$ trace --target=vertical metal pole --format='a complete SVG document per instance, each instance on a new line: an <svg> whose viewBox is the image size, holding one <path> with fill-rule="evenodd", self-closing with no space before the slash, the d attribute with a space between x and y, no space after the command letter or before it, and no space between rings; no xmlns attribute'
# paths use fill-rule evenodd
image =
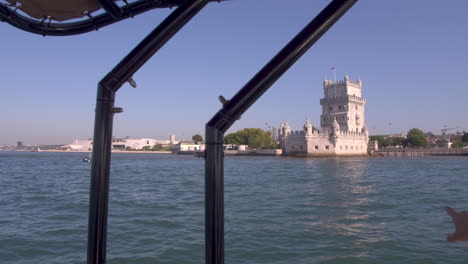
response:
<svg viewBox="0 0 468 264"><path fill-rule="evenodd" d="M220 264L224 263L224 151L223 147L224 139L224 133L217 129L206 125L205 143L207 156L205 162L205 170L206 172L205 183L205 252L206 264Z"/></svg>
<svg viewBox="0 0 468 264"><path fill-rule="evenodd" d="M321 12L298 34L240 90L236 93L232 99L224 103L222 109L218 111L206 125L206 141L205 180L206 184L205 191L206 206L205 210L206 218L205 228L206 254L206 264L224 264L224 179L223 140L224 134L245 111L262 96L274 82L278 79L348 10L352 7L357 0L334 0Z"/></svg>
<svg viewBox="0 0 468 264"><path fill-rule="evenodd" d="M141 42L109 73L99 82L96 109L94 135L90 193L90 197L88 231L88 264L104 264L106 260L107 218L108 211L109 177L111 155L113 115L115 94L122 84L130 80L131 76L149 60L161 47L208 3L208 0L187 0L172 13Z"/></svg>
<svg viewBox="0 0 468 264"><path fill-rule="evenodd" d="M113 116L113 111L115 96L115 92L109 89L105 89L102 85L99 85L96 106L92 161L90 193L89 215L88 230L88 264L106 263L107 218L108 206L109 177L111 154Z"/></svg>

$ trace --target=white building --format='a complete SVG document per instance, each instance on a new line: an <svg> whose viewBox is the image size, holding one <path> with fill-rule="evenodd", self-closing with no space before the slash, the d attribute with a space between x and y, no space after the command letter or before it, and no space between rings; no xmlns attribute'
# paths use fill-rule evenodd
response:
<svg viewBox="0 0 468 264"><path fill-rule="evenodd" d="M119 150L124 150L127 148L129 148L137 150L141 149L144 147L152 147L159 144L162 145L172 145L173 141L169 140L160 140L148 138L139 138L135 139L129 138L125 138L127 139L114 139L112 142L112 149ZM179 143L175 141L173 142L175 143Z"/></svg>
<svg viewBox="0 0 468 264"><path fill-rule="evenodd" d="M349 80L349 76L345 76L344 80L335 82L325 80L323 84L324 94L324 98L319 101L322 107L321 123L321 127L313 126L307 119L302 130L293 132L287 122L281 123L278 135L279 141L284 155L303 156L364 156L368 155L368 147L369 137L368 130L365 124L365 113L364 109L366 101L362 96L362 83L360 79L356 82Z"/></svg>
<svg viewBox="0 0 468 264"><path fill-rule="evenodd" d="M204 151L205 149L205 144L186 143L182 143L182 142L176 145L175 145L172 151L174 153L184 152L189 151Z"/></svg>
<svg viewBox="0 0 468 264"><path fill-rule="evenodd" d="M92 145L92 140L80 140L76 139L70 144L68 144L60 147L60 149L70 151L82 151L86 152L88 151L92 151L93 146Z"/></svg>
<svg viewBox="0 0 468 264"><path fill-rule="evenodd" d="M152 147L159 144L164 146L175 145L179 143L179 141L176 141L174 135L170 135L170 140L160 140L148 138L140 138L134 139L130 138L120 139L112 139L112 150L124 150L128 148L134 149L136 150L140 150L144 147ZM81 140L75 139L72 144L67 144L59 148L66 150L73 151L92 151L93 140Z"/></svg>

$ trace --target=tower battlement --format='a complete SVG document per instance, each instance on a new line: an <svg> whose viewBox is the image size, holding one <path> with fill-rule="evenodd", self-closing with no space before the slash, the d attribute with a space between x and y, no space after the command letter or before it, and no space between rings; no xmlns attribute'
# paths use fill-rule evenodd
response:
<svg viewBox="0 0 468 264"><path fill-rule="evenodd" d="M353 101L363 103L367 102L366 101L366 99L353 95L344 95L340 96L337 96L325 98L320 99L320 103L323 105L324 104L330 104L344 102L349 101Z"/></svg>
<svg viewBox="0 0 468 264"><path fill-rule="evenodd" d="M362 88L362 82L360 79L356 81L354 81L350 80L348 76L346 75L343 80L338 80L334 82L334 81L326 79L325 81L324 79L323 85L324 89L329 88L335 88L338 86L343 86L350 85L360 89Z"/></svg>

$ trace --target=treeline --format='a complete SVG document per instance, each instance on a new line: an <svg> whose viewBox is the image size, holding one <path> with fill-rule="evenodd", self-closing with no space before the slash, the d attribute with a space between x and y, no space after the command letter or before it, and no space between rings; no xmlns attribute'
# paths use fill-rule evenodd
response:
<svg viewBox="0 0 468 264"><path fill-rule="evenodd" d="M409 130L406 137L407 138L399 137L372 136L371 135L370 140L377 141L380 147L395 147L399 146L406 147L427 147L428 143L425 135L423 131L417 128L412 128L414 129ZM461 136L456 136L453 141L456 141L452 144L451 148L459 147L463 147L468 146L468 133L465 133ZM446 139L438 139L437 146L443 146L447 144Z"/></svg>
<svg viewBox="0 0 468 264"><path fill-rule="evenodd" d="M409 147L427 147L427 141L423 131L417 128L412 128L414 129L409 130L406 138L400 137L395 137L375 136L371 136L369 140L378 141L379 147L389 147L393 146L394 147L398 146Z"/></svg>
<svg viewBox="0 0 468 264"><path fill-rule="evenodd" d="M225 137L224 142L225 144L242 145L247 145L251 148L256 149L278 149L279 145L274 137L275 137L271 131L265 131L259 128L246 128L233 133L229 134Z"/></svg>
<svg viewBox="0 0 468 264"><path fill-rule="evenodd" d="M453 148L460 147L467 147L468 145L468 133L465 132L464 134L460 136L456 136L454 139L455 142L453 143L451 147Z"/></svg>
<svg viewBox="0 0 468 264"><path fill-rule="evenodd" d="M163 146L162 144L158 144L153 146L145 146L140 149L134 149L128 146L124 149L127 151L172 151L173 147L172 145L168 146Z"/></svg>

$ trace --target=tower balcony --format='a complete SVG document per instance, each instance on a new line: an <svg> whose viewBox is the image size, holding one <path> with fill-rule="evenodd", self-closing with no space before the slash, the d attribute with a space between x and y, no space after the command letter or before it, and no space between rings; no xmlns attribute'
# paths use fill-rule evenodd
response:
<svg viewBox="0 0 468 264"><path fill-rule="evenodd" d="M328 104L341 103L354 102L363 104L366 103L366 99L353 95L346 95L342 96L330 97L320 99L320 103L321 105Z"/></svg>

